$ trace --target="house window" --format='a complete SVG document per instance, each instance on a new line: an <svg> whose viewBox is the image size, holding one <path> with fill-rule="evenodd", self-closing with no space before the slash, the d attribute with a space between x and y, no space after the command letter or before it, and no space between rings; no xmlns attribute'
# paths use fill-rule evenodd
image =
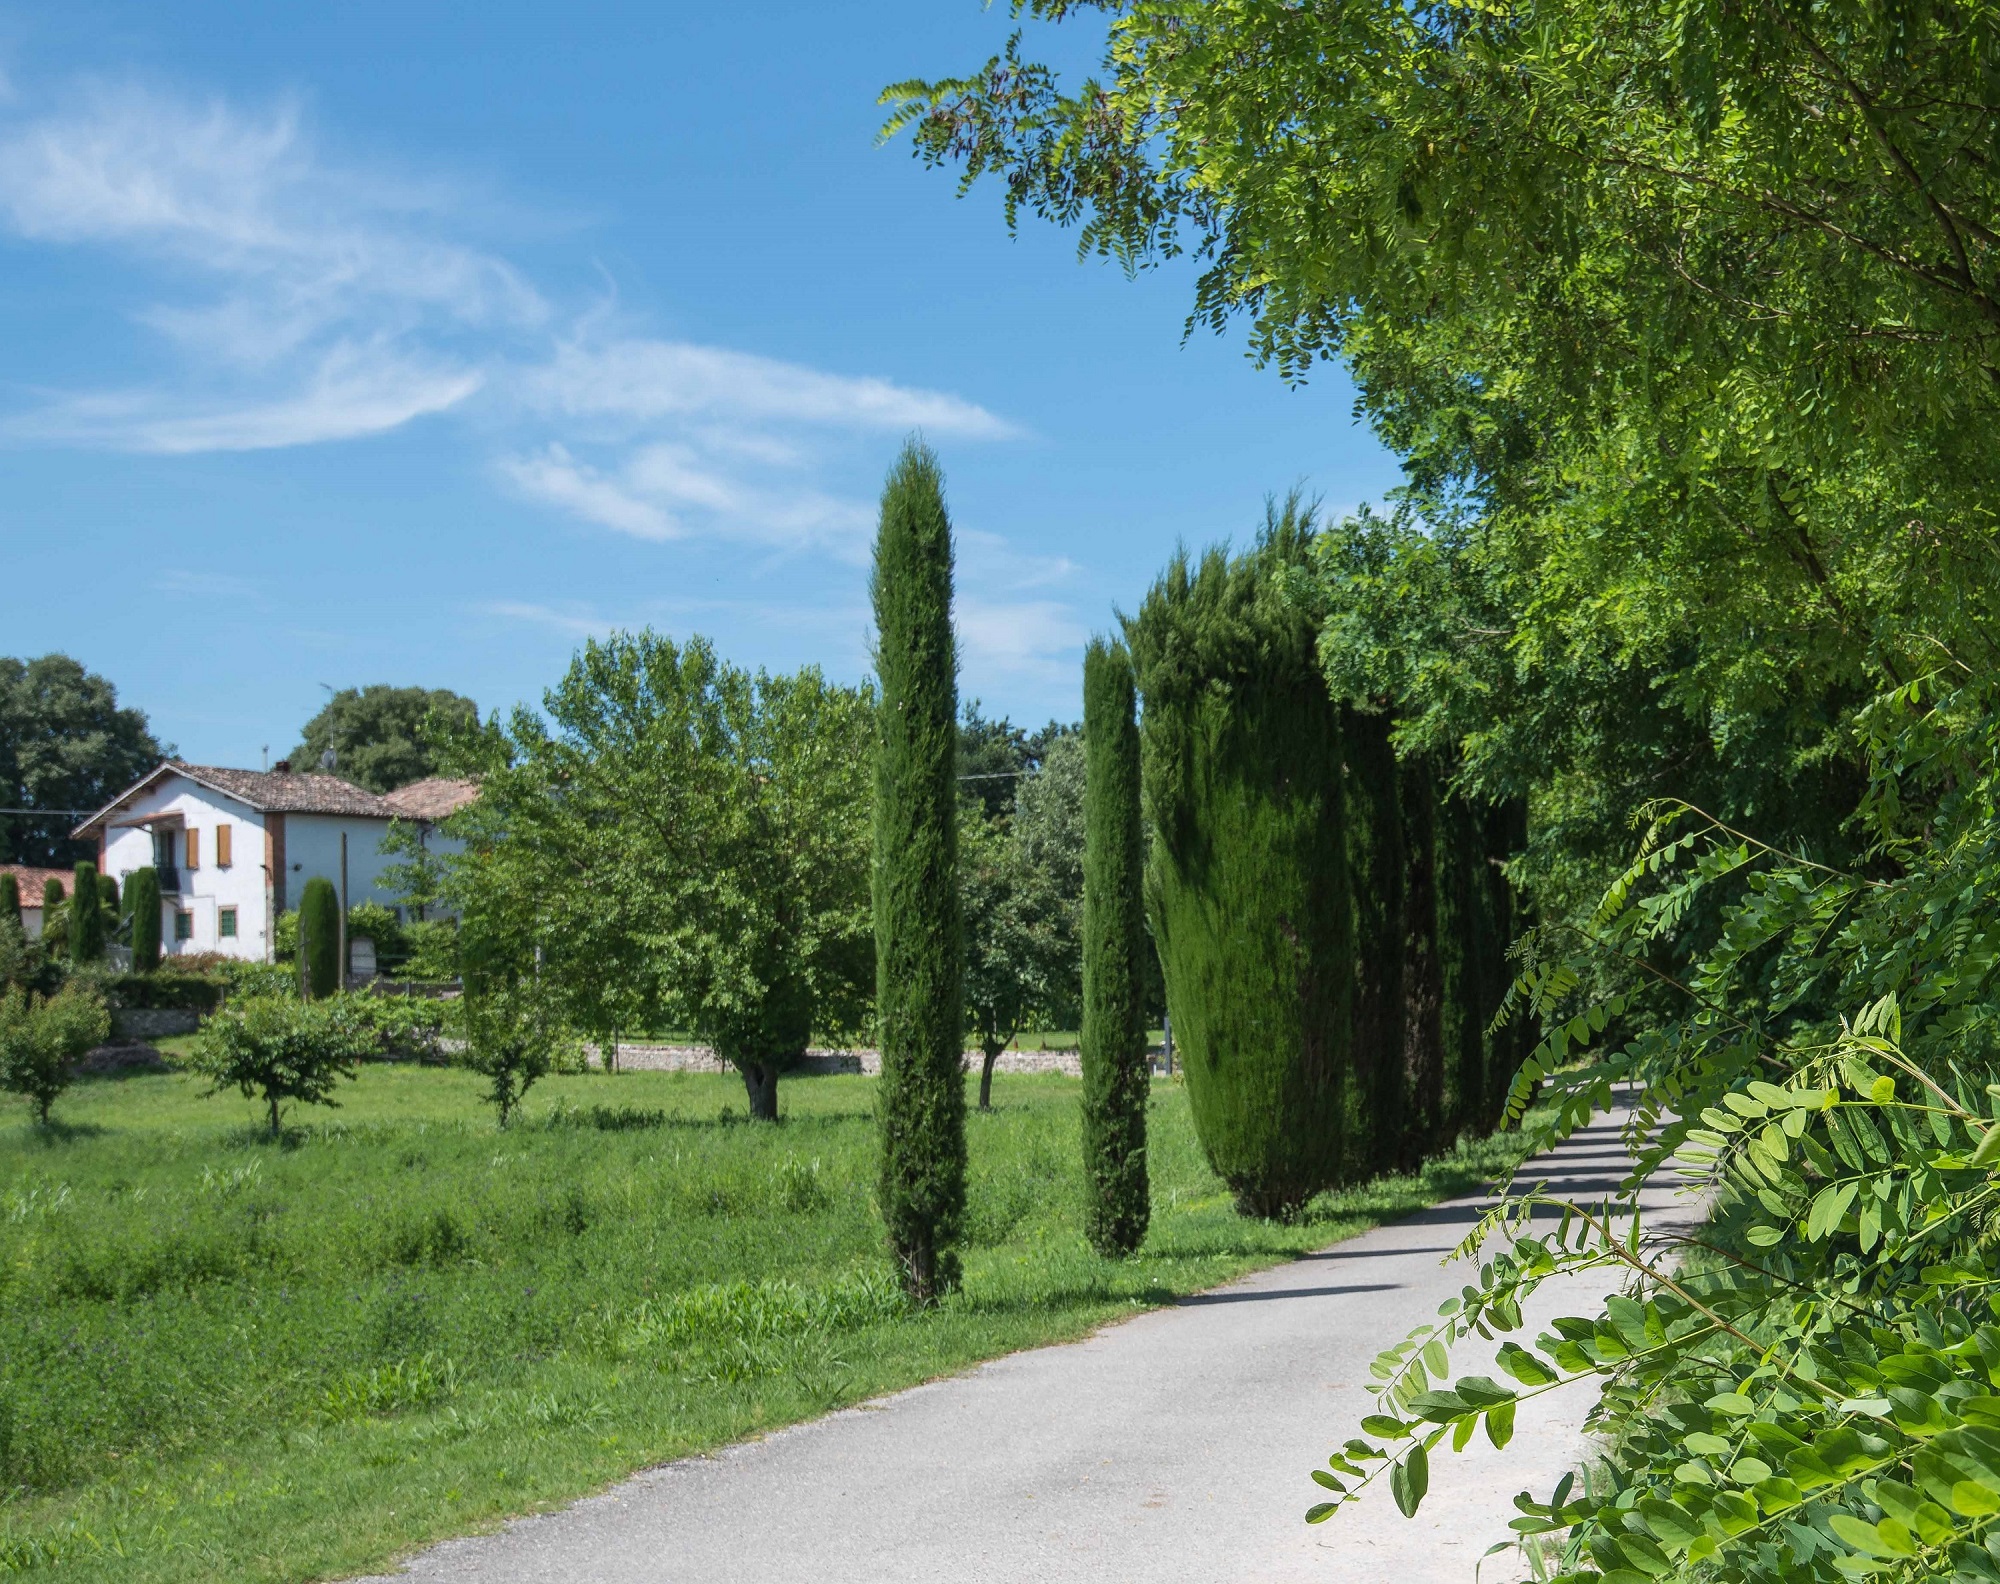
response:
<svg viewBox="0 0 2000 1584"><path fill-rule="evenodd" d="M193 913L186 911L176 911L174 922L174 938L176 942L185 942L191 940L193 935Z"/></svg>
<svg viewBox="0 0 2000 1584"><path fill-rule="evenodd" d="M184 867L194 871L200 867L200 853L199 830L190 827L184 834Z"/></svg>
<svg viewBox="0 0 2000 1584"><path fill-rule="evenodd" d="M214 860L217 867L228 868L232 863L232 825L224 823L216 827L214 839Z"/></svg>
<svg viewBox="0 0 2000 1584"><path fill-rule="evenodd" d="M218 938L236 939L238 910L234 907L223 907L218 911Z"/></svg>

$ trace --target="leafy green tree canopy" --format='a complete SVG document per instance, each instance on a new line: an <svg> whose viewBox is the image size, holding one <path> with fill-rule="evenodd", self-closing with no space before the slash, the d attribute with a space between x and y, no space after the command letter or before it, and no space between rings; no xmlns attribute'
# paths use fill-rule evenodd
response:
<svg viewBox="0 0 2000 1584"><path fill-rule="evenodd" d="M426 725L435 713L442 727L476 726L477 708L473 701L448 690L374 684L339 690L302 729L300 743L291 751L290 762L299 773L319 771L328 752L333 754L333 774L373 791L387 792L437 773L440 764Z"/></svg>
<svg viewBox="0 0 2000 1584"><path fill-rule="evenodd" d="M0 657L0 807L62 810L97 809L173 752L154 738L142 711L119 707L113 684L59 652L28 661ZM94 856L92 846L67 839L76 819L64 815L0 816L0 861L53 867Z"/></svg>

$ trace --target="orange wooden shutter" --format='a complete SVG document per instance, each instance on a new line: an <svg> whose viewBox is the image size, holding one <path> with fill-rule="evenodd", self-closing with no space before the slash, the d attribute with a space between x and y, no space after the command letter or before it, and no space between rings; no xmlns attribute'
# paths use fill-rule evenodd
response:
<svg viewBox="0 0 2000 1584"><path fill-rule="evenodd" d="M184 847L184 864L187 869L194 870L200 868L199 849L199 830L192 828L185 830Z"/></svg>
<svg viewBox="0 0 2000 1584"><path fill-rule="evenodd" d="M215 834L215 862L218 867L229 867L232 862L232 826L226 823L218 825Z"/></svg>

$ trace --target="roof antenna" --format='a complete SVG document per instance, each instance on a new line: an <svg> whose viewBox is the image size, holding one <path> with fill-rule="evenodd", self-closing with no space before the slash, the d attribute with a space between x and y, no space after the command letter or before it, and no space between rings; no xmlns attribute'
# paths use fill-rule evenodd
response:
<svg viewBox="0 0 2000 1584"><path fill-rule="evenodd" d="M333 748L329 747L322 752L319 762L322 769L328 772L332 772L336 764L336 756Z"/></svg>
<svg viewBox="0 0 2000 1584"><path fill-rule="evenodd" d="M262 747L263 761L263 769L265 773L269 772L270 765L269 760L269 745L267 744Z"/></svg>

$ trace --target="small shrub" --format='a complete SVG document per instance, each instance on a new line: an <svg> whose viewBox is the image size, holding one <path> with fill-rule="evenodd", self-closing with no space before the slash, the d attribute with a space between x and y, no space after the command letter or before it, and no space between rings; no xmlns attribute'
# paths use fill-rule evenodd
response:
<svg viewBox="0 0 2000 1584"><path fill-rule="evenodd" d="M260 962L232 960L216 970L216 977L221 982L226 999L239 1000L254 996L294 998L298 995L299 983L295 966L282 962Z"/></svg>
<svg viewBox="0 0 2000 1584"><path fill-rule="evenodd" d="M38 997L17 987L0 1000L0 1085L31 1100L40 1123L47 1125L53 1103L71 1083L74 1063L110 1035L110 1019L102 1000L82 989L66 989L54 997Z"/></svg>
<svg viewBox="0 0 2000 1584"><path fill-rule="evenodd" d="M349 996L344 1008L358 1027L367 1030L373 1043L372 1059L384 1061L413 1061L435 1064L445 1061L444 1040L446 1013L443 1003L425 999L364 995Z"/></svg>
<svg viewBox="0 0 2000 1584"><path fill-rule="evenodd" d="M172 966L157 972L105 975L101 989L109 1007L130 1010L186 1010L206 1014L214 1011L222 1002L229 986L222 978L198 972L188 972L177 960Z"/></svg>
<svg viewBox="0 0 2000 1584"><path fill-rule="evenodd" d="M497 1109L499 1126L507 1127L529 1087L552 1071L580 1070L583 1060L581 1045L563 1026L533 985L488 988L462 998L458 1005L465 1041L460 1064L488 1079L487 1099Z"/></svg>
<svg viewBox="0 0 2000 1584"><path fill-rule="evenodd" d="M190 1068L211 1081L210 1095L235 1087L247 1098L262 1098L267 1106L271 1133L281 1132L283 1107L289 1102L334 1105L331 1095L338 1081L355 1077L355 1066L372 1052L371 1034L351 1016L342 1002L307 1002L257 995L230 1006L206 1023L191 1053Z"/></svg>

